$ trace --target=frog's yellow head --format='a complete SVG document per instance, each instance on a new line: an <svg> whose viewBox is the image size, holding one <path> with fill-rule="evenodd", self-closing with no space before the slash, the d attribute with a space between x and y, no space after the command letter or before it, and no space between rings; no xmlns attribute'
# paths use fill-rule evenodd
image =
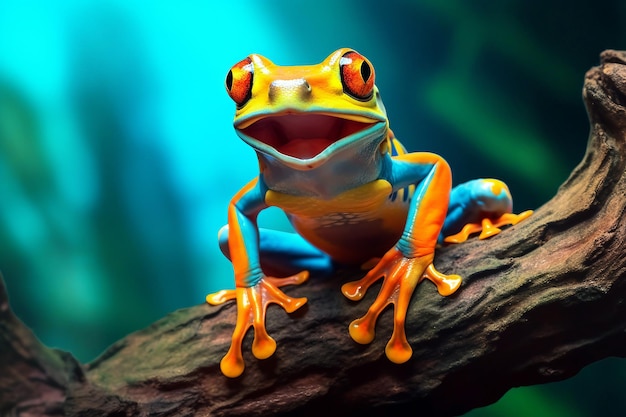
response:
<svg viewBox="0 0 626 417"><path fill-rule="evenodd" d="M352 49L339 49L319 64L306 66L279 66L262 56L253 54L233 66L228 73L225 83L227 92L237 105L234 125L240 137L258 151L292 165L319 165L344 148L361 147L368 143L378 146L386 138L387 118L378 90L374 83L375 75L373 65L363 56Z"/></svg>

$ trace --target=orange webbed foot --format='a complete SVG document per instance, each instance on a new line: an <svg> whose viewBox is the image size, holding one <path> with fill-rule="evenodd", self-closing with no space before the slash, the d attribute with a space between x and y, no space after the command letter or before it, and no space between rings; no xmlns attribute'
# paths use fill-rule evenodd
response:
<svg viewBox="0 0 626 417"><path fill-rule="evenodd" d="M533 213L533 210L528 210L518 214L506 213L495 219L484 218L480 223L470 223L465 225L459 233L449 236L444 239L444 243L461 243L466 241L470 235L480 232L479 239L485 239L501 232L500 227L507 225L514 225L527 218Z"/></svg>
<svg viewBox="0 0 626 417"><path fill-rule="evenodd" d="M406 258L399 250L392 248L362 279L342 285L342 293L351 300L360 300L373 283L384 277L383 283L377 298L363 317L352 322L349 327L349 332L351 336L357 343L368 344L374 339L376 321L380 313L390 304L394 304L394 327L392 335L385 350L387 356L393 363L403 363L409 360L412 354L412 349L407 340L404 326L410 299L417 284L426 278L434 282L440 294L445 295L451 294L457 290L461 283L461 277L457 275L445 275L437 271L432 264L433 254L414 258Z"/></svg>
<svg viewBox="0 0 626 417"><path fill-rule="evenodd" d="M308 302L306 298L291 298L278 288L287 285L297 285L306 281L309 275L306 270L292 276L285 278L264 277L255 285L251 287L239 287L233 290L223 290L206 296L206 300L209 304L216 305L235 299L237 303L237 320L233 334L230 348L219 364L224 376L234 378L240 376L244 370L245 366L242 354L242 341L249 328L254 327L254 338L252 346L252 353L258 359L265 359L271 356L276 350L276 342L267 332L265 325L265 318L267 306L272 303L278 304L288 313L293 312Z"/></svg>

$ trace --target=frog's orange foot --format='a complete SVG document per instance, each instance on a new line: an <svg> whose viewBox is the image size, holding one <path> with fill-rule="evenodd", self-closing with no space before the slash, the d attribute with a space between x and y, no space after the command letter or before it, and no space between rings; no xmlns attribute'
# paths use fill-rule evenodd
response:
<svg viewBox="0 0 626 417"><path fill-rule="evenodd" d="M370 286L384 276L383 283L377 298L363 317L352 322L349 327L350 336L359 344L369 344L375 338L375 327L378 316L389 304L394 304L394 326L393 333L385 349L387 357L394 363L403 363L410 359L412 350L407 340L404 325L410 299L417 284L426 278L434 282L442 295L448 295L457 290L461 283L461 278L457 275L445 275L437 271L432 264L433 256L429 255L415 258L406 258L395 248L388 252L372 270L362 279L344 284L342 288L343 295L352 300L360 300Z"/></svg>
<svg viewBox="0 0 626 417"><path fill-rule="evenodd" d="M237 299L237 320L233 334L230 348L220 363L220 367L225 376L233 378L240 376L245 367L242 352L242 340L250 327L254 327L254 338L252 346L252 353L258 359L265 359L269 357L276 351L276 341L268 335L265 325L265 319L267 306L272 303L278 304L288 313L295 311L307 302L307 298L292 298L288 296L279 289L280 286L304 283L308 277L308 271L303 271L288 278L281 279L265 277L252 287L239 287L234 290L224 290L207 296L207 302L211 304L220 304L232 299Z"/></svg>
<svg viewBox="0 0 626 417"><path fill-rule="evenodd" d="M514 225L527 218L533 213L533 210L528 210L518 214L506 213L494 220L487 218L483 219L481 223L470 223L465 225L459 233L449 236L444 239L444 242L449 243L461 243L466 241L470 235L480 232L479 239L485 239L501 232L500 227L507 225Z"/></svg>

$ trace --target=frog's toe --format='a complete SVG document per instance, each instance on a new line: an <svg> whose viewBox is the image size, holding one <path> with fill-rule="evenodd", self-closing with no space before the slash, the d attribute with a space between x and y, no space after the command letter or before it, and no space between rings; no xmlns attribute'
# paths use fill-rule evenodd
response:
<svg viewBox="0 0 626 417"><path fill-rule="evenodd" d="M368 344L372 342L375 336L376 316L372 317L372 314L368 313L364 317L355 320L350 324L349 329L349 333L352 339L356 342L360 344Z"/></svg>
<svg viewBox="0 0 626 417"><path fill-rule="evenodd" d="M292 313L307 303L307 297L294 298L290 297L280 290L274 283L278 279L271 279L265 278L262 283L263 293L265 300L265 306L271 303L279 304L287 313ZM308 272L304 271L300 274L304 274L304 281L308 276ZM288 285L291 283L288 282L281 285ZM284 278L287 280L290 278Z"/></svg>
<svg viewBox="0 0 626 417"><path fill-rule="evenodd" d="M354 300L360 300L371 285L378 280L384 277L383 283L379 293L375 300L363 317L352 322L349 327L349 332L354 341L361 344L368 344L374 339L376 322L379 315L389 304L395 303L398 297L399 287L406 269L403 256L397 250L392 249L381 259L377 265L373 268L360 280L348 283L342 286L342 291L347 298Z"/></svg>
<svg viewBox="0 0 626 417"><path fill-rule="evenodd" d="M252 352L254 356L258 359L266 359L272 356L276 350L276 341L266 333L264 326L261 332L260 329L255 329L255 335L252 346Z"/></svg>
<svg viewBox="0 0 626 417"><path fill-rule="evenodd" d="M245 368L245 364L241 352L241 347L237 348L233 345L226 355L222 359L220 363L220 368L222 372L226 377L233 378L239 377L243 372Z"/></svg>
<svg viewBox="0 0 626 417"><path fill-rule="evenodd" d="M506 213L496 220L494 220L494 224L499 227L506 225L514 225L529 217L533 214L534 210L527 210L518 214L510 213Z"/></svg>
<svg viewBox="0 0 626 417"><path fill-rule="evenodd" d="M211 294L206 295L206 303L213 305L219 305L224 303L228 301L236 299L237 295L236 290L221 290Z"/></svg>
<svg viewBox="0 0 626 417"><path fill-rule="evenodd" d="M534 212L531 209L518 214L506 213L495 219L486 218L482 219L481 223L468 223L456 234L449 236L444 239L444 242L449 243L461 243L466 241L472 234L480 232L479 239L484 239L499 234L501 231L500 227L508 225L514 225L527 218Z"/></svg>
<svg viewBox="0 0 626 417"><path fill-rule="evenodd" d="M404 327L402 327L400 331L395 330L386 346L385 351L387 358L392 362L399 364L407 362L411 357L413 352L411 347L406 338L404 331Z"/></svg>
<svg viewBox="0 0 626 417"><path fill-rule="evenodd" d="M465 225L459 233L449 236L444 239L444 242L449 243L460 243L464 242L473 234L480 232L479 239L484 239L495 235L501 232L501 229L490 218L485 218L479 223L469 223Z"/></svg>
<svg viewBox="0 0 626 417"><path fill-rule="evenodd" d="M306 269L296 274L283 278L266 277L265 280L273 285L277 287L281 287L289 285L299 285L307 281L309 277L309 273Z"/></svg>
<svg viewBox="0 0 626 417"><path fill-rule="evenodd" d="M345 297L353 301L361 300L371 285L383 277L384 273L382 264L380 263L380 259L376 258L377 265L368 265L371 269L364 277L358 280L349 282L344 284L341 289ZM364 264L363 268L367 264Z"/></svg>
<svg viewBox="0 0 626 417"><path fill-rule="evenodd" d="M444 296L448 296L454 293L460 286L462 282L461 276L455 274L449 275L444 274L436 270L433 264L430 264L424 273L423 277L428 279L435 284L440 295Z"/></svg>
<svg viewBox="0 0 626 417"><path fill-rule="evenodd" d="M456 243L456 244L464 242L468 239L471 234L476 233L482 230L481 225L476 223L469 223L464 226L458 233L445 237L444 240L445 243Z"/></svg>
<svg viewBox="0 0 626 417"><path fill-rule="evenodd" d="M342 285L341 290L345 297L353 301L357 301L363 298L370 284L364 283L362 279L357 281L354 281L346 283Z"/></svg>

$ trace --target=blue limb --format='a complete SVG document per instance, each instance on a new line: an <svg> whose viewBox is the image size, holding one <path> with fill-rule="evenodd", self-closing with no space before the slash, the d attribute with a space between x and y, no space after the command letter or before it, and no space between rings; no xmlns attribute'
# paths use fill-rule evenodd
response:
<svg viewBox="0 0 626 417"><path fill-rule="evenodd" d="M482 219L486 218L495 219L506 213L512 213L512 198L507 186L502 182L498 180L488 179L477 179L459 185L453 188L451 192L448 213L442 229L440 237L440 242L446 236L459 232L466 224L475 223L480 223Z"/></svg>
<svg viewBox="0 0 626 417"><path fill-rule="evenodd" d="M298 234L268 229L259 228L259 251L261 267L266 275L281 276L287 276L299 273L305 269L315 276L328 276L335 270L337 265L333 262L329 255L316 248ZM229 260L230 258L228 243L229 226L224 226L220 231L218 237L220 249Z"/></svg>

